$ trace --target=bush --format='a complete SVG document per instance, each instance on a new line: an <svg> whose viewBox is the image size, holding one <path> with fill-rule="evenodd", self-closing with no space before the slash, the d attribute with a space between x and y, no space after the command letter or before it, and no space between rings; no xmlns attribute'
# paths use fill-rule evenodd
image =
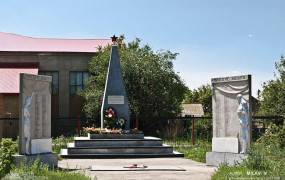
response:
<svg viewBox="0 0 285 180"><path fill-rule="evenodd" d="M17 151L17 147L15 143L10 139L6 139L2 138L2 140L0 144L0 178L4 176L8 173L9 173L12 167L13 160L13 156L16 152Z"/></svg>
<svg viewBox="0 0 285 180"><path fill-rule="evenodd" d="M269 125L269 126L266 130L263 136L261 136L257 141L258 143L265 144L268 148L268 146L276 148L285 148L285 123L284 125L279 127L273 123Z"/></svg>
<svg viewBox="0 0 285 180"><path fill-rule="evenodd" d="M271 170L272 165L273 165L271 161L266 158L266 156L265 152L260 149L264 147L256 146L254 148L253 146L249 152L248 157L243 161L242 165L250 169L255 170L265 171L266 170Z"/></svg>

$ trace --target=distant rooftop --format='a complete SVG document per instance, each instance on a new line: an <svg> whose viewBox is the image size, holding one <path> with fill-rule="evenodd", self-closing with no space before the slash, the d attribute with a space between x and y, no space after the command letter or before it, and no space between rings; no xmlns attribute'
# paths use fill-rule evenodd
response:
<svg viewBox="0 0 285 180"><path fill-rule="evenodd" d="M20 86L20 73L23 73L37 75L38 73L38 68L33 67L31 68L0 68L0 75L1 73L0 80L0 93L10 93L8 94L15 93L19 93L20 91L19 84Z"/></svg>
<svg viewBox="0 0 285 180"><path fill-rule="evenodd" d="M68 39L46 38L38 38L19 35L10 33L0 32L0 51L17 52L88 52L93 53L97 52L99 47L104 47L112 43L111 39Z"/></svg>

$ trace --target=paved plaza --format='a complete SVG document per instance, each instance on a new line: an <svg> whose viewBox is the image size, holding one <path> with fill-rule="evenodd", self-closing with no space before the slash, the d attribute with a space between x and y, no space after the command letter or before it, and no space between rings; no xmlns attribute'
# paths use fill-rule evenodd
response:
<svg viewBox="0 0 285 180"><path fill-rule="evenodd" d="M67 159L61 160L58 164L60 168L69 169L82 172L89 176L93 179L104 180L155 180L195 180L203 180L210 179L216 168L207 166L203 163L196 162L188 159L180 158L140 158L136 159ZM136 171L119 171L122 167L132 165L132 164L145 165L151 169L151 167L155 167L158 170ZM96 166L97 168L106 169L107 166L111 168L107 171L91 171L91 166ZM114 171L114 169L118 169L118 171ZM181 171L182 168L185 171Z"/></svg>

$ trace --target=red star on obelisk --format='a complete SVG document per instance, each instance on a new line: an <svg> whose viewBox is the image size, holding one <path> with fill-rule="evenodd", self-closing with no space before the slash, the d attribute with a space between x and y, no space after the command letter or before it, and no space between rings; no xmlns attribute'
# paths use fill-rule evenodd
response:
<svg viewBox="0 0 285 180"><path fill-rule="evenodd" d="M112 39L112 43L115 44L117 43L118 36L117 38L114 34L111 38Z"/></svg>

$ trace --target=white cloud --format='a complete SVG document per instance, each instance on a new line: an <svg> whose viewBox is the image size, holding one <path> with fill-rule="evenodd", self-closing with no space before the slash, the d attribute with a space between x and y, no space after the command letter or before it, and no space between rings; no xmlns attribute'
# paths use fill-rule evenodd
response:
<svg viewBox="0 0 285 180"><path fill-rule="evenodd" d="M251 38L255 35L251 34L246 35L249 37L247 38Z"/></svg>

